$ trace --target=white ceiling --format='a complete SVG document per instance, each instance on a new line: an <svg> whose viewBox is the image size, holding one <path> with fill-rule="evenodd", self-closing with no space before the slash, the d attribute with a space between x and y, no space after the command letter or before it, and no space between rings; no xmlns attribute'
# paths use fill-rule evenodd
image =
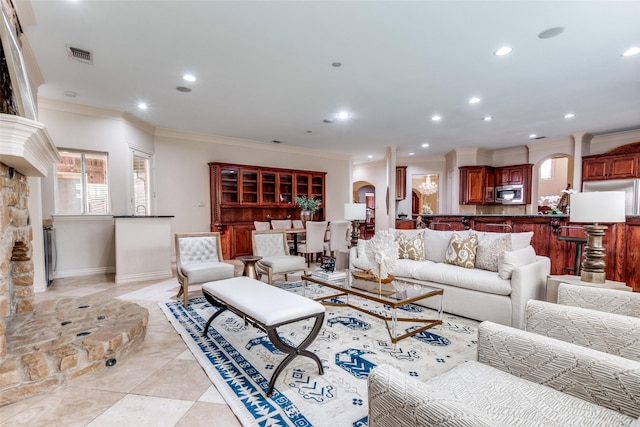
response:
<svg viewBox="0 0 640 427"><path fill-rule="evenodd" d="M640 1L167 1L31 0L36 25L22 24L46 82L38 89L41 97L129 112L156 127L260 141L351 154L355 161L383 158L386 147L397 146L398 156L441 156L455 147L482 147L490 149L527 145L531 133L556 139L577 132L605 133L640 127L640 55L621 57L623 50L640 45ZM92 51L95 63L89 65L68 59L65 44ZM537 34L552 27L565 27L565 31L555 38L540 39ZM514 48L510 55L499 57L492 53L503 44ZM187 71L197 76L197 83L187 83L181 79ZM334 119L341 109L353 114L349 120ZM137 110L139 100L149 103L146 112ZM482 98L476 105L467 103L473 95ZM190 94L177 91L177 86L191 87ZM562 118L568 111L577 114L572 120ZM65 97L65 90L77 93L76 98ZM435 113L442 116L440 123L430 120ZM490 123L481 120L486 114L495 117ZM431 143L428 149L419 147L425 142ZM337 60L343 67L331 67Z"/></svg>

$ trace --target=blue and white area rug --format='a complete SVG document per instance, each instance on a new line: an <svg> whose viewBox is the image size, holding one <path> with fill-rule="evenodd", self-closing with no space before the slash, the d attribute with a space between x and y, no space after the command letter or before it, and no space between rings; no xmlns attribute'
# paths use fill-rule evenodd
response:
<svg viewBox="0 0 640 427"><path fill-rule="evenodd" d="M266 398L266 390L274 370L285 356L273 346L264 332L251 326L246 326L241 318L227 311L214 320L206 337L202 336L204 325L215 309L202 297L191 299L186 310L179 300L159 304L162 309L219 391L244 426L316 426L347 427L367 425L367 379L370 372L377 365L390 364L410 375L426 380L468 360L476 360L477 322L443 313L443 324L392 345L384 322L352 308L327 306L324 325L316 340L308 348L319 356L324 368L324 375L319 375L316 363L307 357L296 357L280 375L271 398ZM309 319L280 329L282 339L298 344L306 337L314 322ZM324 293L324 289L310 283L305 290L301 282L279 285L287 290L313 297ZM402 317L434 318L437 313L417 305L404 306ZM390 312L389 307L378 306L361 300L358 305L381 312ZM410 323L401 330L413 327Z"/></svg>

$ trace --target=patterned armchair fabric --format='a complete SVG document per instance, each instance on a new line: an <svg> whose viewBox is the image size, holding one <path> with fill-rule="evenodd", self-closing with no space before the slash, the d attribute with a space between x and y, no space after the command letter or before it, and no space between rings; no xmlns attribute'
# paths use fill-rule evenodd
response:
<svg viewBox="0 0 640 427"><path fill-rule="evenodd" d="M583 286L579 286L561 283L558 289L558 303L564 305L581 307L616 314L635 317L640 317L640 293L636 293L603 288Z"/></svg>
<svg viewBox="0 0 640 427"><path fill-rule="evenodd" d="M600 351L634 360L640 361L640 318L625 316L577 307L567 306L546 302L530 300L526 308L526 331L550 337Z"/></svg>
<svg viewBox="0 0 640 427"><path fill-rule="evenodd" d="M191 284L197 284L234 277L234 266L228 263L223 262L223 257L219 233L215 232L208 233L184 233L175 235L176 261L178 280L181 286L177 296L183 295L184 301L183 303L186 308L188 300L188 286Z"/></svg>
<svg viewBox="0 0 640 427"><path fill-rule="evenodd" d="M293 272L305 270L305 261L303 257L289 255L289 251L286 238L286 233L278 230L272 230L268 231L253 231L252 237L253 249L253 255L262 257L256 264L256 270L259 275L268 274L268 284L273 284L273 274L285 274L285 280L287 280L287 274Z"/></svg>
<svg viewBox="0 0 640 427"><path fill-rule="evenodd" d="M632 318L584 309L530 300L526 308L527 331L487 322L479 324L478 362L469 362L422 383L388 366L375 368L369 378L369 427L406 426L483 426L487 425L532 426L640 426L640 363L638 359L639 324ZM618 355L606 353L598 350L620 346ZM599 334L604 343L596 343ZM592 348L581 347L580 343L585 343ZM543 335L555 336L568 342Z"/></svg>

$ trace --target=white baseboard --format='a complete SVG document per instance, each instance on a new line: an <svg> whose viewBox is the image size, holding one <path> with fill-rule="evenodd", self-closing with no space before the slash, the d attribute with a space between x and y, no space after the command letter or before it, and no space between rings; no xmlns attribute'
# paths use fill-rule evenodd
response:
<svg viewBox="0 0 640 427"><path fill-rule="evenodd" d="M166 271L149 272L143 273L139 273L124 275L116 275L115 282L119 284L139 281L150 280L159 280L164 279L171 278L173 275L171 270L164 270Z"/></svg>
<svg viewBox="0 0 640 427"><path fill-rule="evenodd" d="M71 277L84 276L88 276L102 274L106 274L115 273L115 266L110 266L106 267L101 267L84 269L74 270L59 271L55 271L54 275L54 279L67 278Z"/></svg>

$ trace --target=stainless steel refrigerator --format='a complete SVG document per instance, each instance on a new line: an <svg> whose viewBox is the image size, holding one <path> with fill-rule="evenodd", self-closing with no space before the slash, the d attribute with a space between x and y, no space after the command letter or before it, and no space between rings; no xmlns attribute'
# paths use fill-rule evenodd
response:
<svg viewBox="0 0 640 427"><path fill-rule="evenodd" d="M625 211L626 215L640 215L640 179L622 179L618 180L588 181L583 183L583 192L604 191L624 191L626 195Z"/></svg>

